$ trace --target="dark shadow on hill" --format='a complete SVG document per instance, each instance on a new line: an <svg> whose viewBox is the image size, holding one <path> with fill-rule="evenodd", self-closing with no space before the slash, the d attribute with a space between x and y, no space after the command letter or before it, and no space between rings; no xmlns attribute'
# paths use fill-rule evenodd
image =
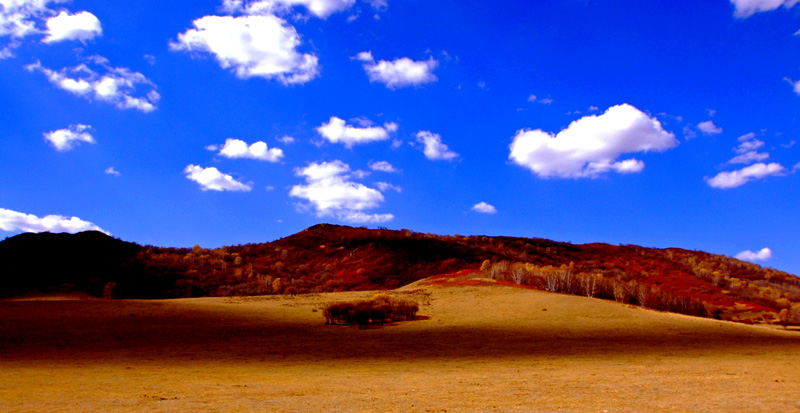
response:
<svg viewBox="0 0 800 413"><path fill-rule="evenodd" d="M800 337L782 337L754 328L727 329L713 323L705 330L678 328L641 334L624 329L592 328L577 329L567 324L546 323L528 328L503 328L496 326L438 327L435 319L411 321L388 327L365 329L326 326L322 318L314 325L278 321L228 313L194 309L177 315L164 312L153 303L118 306L117 302L99 300L90 302L20 302L0 301L0 361L51 360L59 362L90 360L94 362L120 360L198 362L230 359L269 363L343 361L364 359L393 361L412 360L453 360L543 357L692 356L698 357L731 354L745 356L755 351L800 350ZM414 323L428 323L423 329L409 328ZM47 314L39 319L27 314Z"/></svg>

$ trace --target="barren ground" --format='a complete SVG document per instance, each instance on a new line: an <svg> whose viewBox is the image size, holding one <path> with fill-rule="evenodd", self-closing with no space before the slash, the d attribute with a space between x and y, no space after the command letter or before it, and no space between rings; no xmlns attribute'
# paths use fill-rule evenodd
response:
<svg viewBox="0 0 800 413"><path fill-rule="evenodd" d="M73 297L0 301L0 411L101 411L126 410L181 411L423 411L523 410L618 411L798 411L800 402L800 332L762 326L749 326L644 310L604 301L489 284L484 286L432 286L419 283L392 293L420 301L419 320L363 330L344 326L326 326L320 309L330 302L370 297L373 293L338 293L291 297L213 298L160 301L102 300Z"/></svg>

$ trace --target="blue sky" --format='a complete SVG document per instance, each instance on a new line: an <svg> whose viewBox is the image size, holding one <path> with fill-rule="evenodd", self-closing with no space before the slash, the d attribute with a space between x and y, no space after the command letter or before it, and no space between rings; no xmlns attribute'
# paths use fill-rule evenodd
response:
<svg viewBox="0 0 800 413"><path fill-rule="evenodd" d="M124 240L163 246L216 246L275 240L321 222L449 234L539 237L576 243L598 242L695 249L739 257L800 274L798 187L800 159L800 7L795 0L637 1L553 0L530 2L492 1L309 0L119 1L0 0L0 235L9 236L25 231L75 231L98 228Z"/></svg>

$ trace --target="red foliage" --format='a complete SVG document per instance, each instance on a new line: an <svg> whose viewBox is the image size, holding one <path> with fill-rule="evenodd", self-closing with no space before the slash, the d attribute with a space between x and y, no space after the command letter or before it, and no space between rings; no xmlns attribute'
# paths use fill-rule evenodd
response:
<svg viewBox="0 0 800 413"><path fill-rule="evenodd" d="M207 249L163 248L131 244L121 249L122 241L110 239L97 242L110 244L76 252L61 263L75 261L75 273L86 274L84 263L93 260L90 251L120 249L121 257L106 261L96 277L80 283L103 286L106 282L116 282L115 296L148 298L217 295L246 295L382 289L395 288L429 277L431 283L458 283L462 285L480 285L478 281L466 279L486 262L490 264L505 262L556 268L568 267L571 274L598 278L597 297L615 299L609 288L617 283L637 289L637 297L621 297L630 302L644 301L642 305L670 298L674 305L686 307L690 301L694 312L698 303L734 314L734 307L747 307L752 313L774 312L800 302L800 277L727 257L673 248L656 249L627 245L617 246L599 243L576 245L535 238L446 236L380 229L376 230L321 224L274 242ZM42 251L35 246L53 238L40 235L17 236L0 243L0 261L8 273L15 272L22 253L17 250ZM70 283L83 285L71 280L43 280L42 286ZM47 244L47 251L72 251L62 246ZM583 286L567 285L568 293L578 293ZM502 284L511 284L512 278L497 279ZM58 241L74 245L76 238L63 241ZM105 274L121 274L125 276L110 277Z"/></svg>

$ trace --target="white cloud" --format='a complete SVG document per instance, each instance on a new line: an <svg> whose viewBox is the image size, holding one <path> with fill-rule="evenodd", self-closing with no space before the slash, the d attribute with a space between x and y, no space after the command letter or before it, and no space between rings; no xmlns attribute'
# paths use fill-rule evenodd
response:
<svg viewBox="0 0 800 413"><path fill-rule="evenodd" d="M251 0L247 1L239 0L224 0L222 9L227 12L232 13L241 13L253 15L278 14L287 14L291 12L291 8L295 6L304 6L310 13L319 18L325 19L334 13L346 10L353 6L356 0Z"/></svg>
<svg viewBox="0 0 800 413"><path fill-rule="evenodd" d="M795 93L799 95L800 95L800 80L796 81L791 80L793 79L785 78L786 81L792 86ZM800 31L798 32L799 34L800 32Z"/></svg>
<svg viewBox="0 0 800 413"><path fill-rule="evenodd" d="M416 134L417 142L423 144L423 152L427 159L432 160L451 160L459 156L457 153L450 150L446 144L442 143L440 135L429 131L420 131Z"/></svg>
<svg viewBox="0 0 800 413"><path fill-rule="evenodd" d="M372 174L371 173L371 172L358 169L358 170L353 171L350 175L355 178L358 179L362 179Z"/></svg>
<svg viewBox="0 0 800 413"><path fill-rule="evenodd" d="M392 190L398 193L402 193L402 188L386 182L376 182L375 184L378 189L382 192L386 192L388 190Z"/></svg>
<svg viewBox="0 0 800 413"><path fill-rule="evenodd" d="M738 170L726 172L721 172L712 178L706 178L708 185L715 188L726 189L738 187L748 182L765 178L769 176L780 176L785 174L785 167L777 163L772 163L768 164L762 163L757 163Z"/></svg>
<svg viewBox="0 0 800 413"><path fill-rule="evenodd" d="M358 144L362 144L385 140L389 139L389 133L397 131L397 124L393 123L388 123L383 126L370 126L370 122L361 120L363 127L358 127L346 124L344 120L338 117L332 116L328 123L324 123L315 129L321 136L332 143L342 143L348 148Z"/></svg>
<svg viewBox="0 0 800 413"><path fill-rule="evenodd" d="M396 59L392 61L381 60L376 63L370 51L368 51L360 53L354 58L362 62L364 69L368 76L370 82L375 82L384 83L389 89L396 89L411 86L418 86L428 83L434 82L438 79L432 72L437 68L438 62L432 57L425 61L415 61L406 57Z"/></svg>
<svg viewBox="0 0 800 413"><path fill-rule="evenodd" d="M276 139L280 142L286 145L289 145L295 143L296 139L290 136L283 136L283 137Z"/></svg>
<svg viewBox="0 0 800 413"><path fill-rule="evenodd" d="M275 79L285 85L306 83L319 75L318 57L308 53L300 53L296 50L301 41L296 29L281 18L271 14L243 16L206 16L193 21L194 28L178 35L178 40L169 44L170 50L179 51L207 53L214 56L222 68L231 69L240 78L261 77L267 79Z"/></svg>
<svg viewBox="0 0 800 413"><path fill-rule="evenodd" d="M768 260L772 258L772 252L770 248L765 247L759 251L755 252L748 250L738 253L735 257L740 260L749 261L753 262L756 261L763 261Z"/></svg>
<svg viewBox="0 0 800 413"><path fill-rule="evenodd" d="M306 184L294 185L290 191L290 196L307 200L314 209L318 217L333 216L343 221L354 223L380 223L390 221L395 217L391 214L370 214L365 211L379 207L384 198L380 191L352 181L349 173L351 167L341 161L337 160L332 162L312 163L308 167L296 169L296 175L305 179Z"/></svg>
<svg viewBox="0 0 800 413"><path fill-rule="evenodd" d="M686 125L683 129L684 136L687 141L693 139L697 137L697 133L695 130L694 131L690 125Z"/></svg>
<svg viewBox="0 0 800 413"><path fill-rule="evenodd" d="M48 215L41 218L31 214L27 214L6 209L0 208L0 230L6 231L40 232L64 232L73 233L93 230L108 233L91 222L84 221L76 217L67 217L59 215Z"/></svg>
<svg viewBox="0 0 800 413"><path fill-rule="evenodd" d="M66 68L55 71L45 67L39 62L25 66L28 71L38 71L44 74L52 84L59 88L81 97L98 100L113 104L121 109L136 109L146 113L155 110L160 97L155 86L150 80L140 73L134 72L127 68L115 68L108 65L106 59L100 56L93 56L90 60L97 64L104 73L100 73L83 64L70 68ZM135 96L138 86L144 86L149 92Z"/></svg>
<svg viewBox="0 0 800 413"><path fill-rule="evenodd" d="M740 154L728 161L729 164L750 164L750 163L763 161L769 158L770 155L767 153L762 153L755 151L751 151Z"/></svg>
<svg viewBox="0 0 800 413"><path fill-rule="evenodd" d="M0 11L0 36L9 36L13 38L20 38L40 33L40 30L36 28L37 20L55 13L46 6L52 2L59 2L50 0L0 0L0 5L3 7Z"/></svg>
<svg viewBox="0 0 800 413"><path fill-rule="evenodd" d="M737 141L742 142L748 141L753 139L757 136L754 132L750 132L737 138Z"/></svg>
<svg viewBox="0 0 800 413"><path fill-rule="evenodd" d="M384 9L388 7L388 3L387 0L366 0L374 9L379 10Z"/></svg>
<svg viewBox="0 0 800 413"><path fill-rule="evenodd" d="M215 151L219 148L219 155L223 156L230 159L236 159L240 158L253 159L271 162L278 162L284 155L283 151L279 148L268 149L267 145L264 141L259 141L249 145L245 142L238 139L228 138L222 148L215 145L209 146L207 149Z"/></svg>
<svg viewBox="0 0 800 413"><path fill-rule="evenodd" d="M555 100L551 98L550 97L541 99L534 94L529 95L529 96L527 100L532 103L537 102L541 104L548 105L552 104Z"/></svg>
<svg viewBox="0 0 800 413"><path fill-rule="evenodd" d="M731 164L749 164L755 162L766 160L770 155L766 153L757 152L757 150L765 145L765 142L755 139L756 134L751 132L738 138L741 144L733 149L738 155L727 162Z"/></svg>
<svg viewBox="0 0 800 413"><path fill-rule="evenodd" d="M122 175L112 166L111 166L106 169L105 169L104 173L108 175L118 176Z"/></svg>
<svg viewBox="0 0 800 413"><path fill-rule="evenodd" d="M203 191L209 190L220 191L240 191L247 192L251 190L253 186L238 181L230 175L221 173L217 168L213 167L203 168L197 165L188 165L183 171L186 175L187 179L197 182Z"/></svg>
<svg viewBox="0 0 800 413"><path fill-rule="evenodd" d="M60 14L55 10L48 7L52 4L65 3L70 0L0 0L0 39L8 36L8 41L5 45L0 42L0 59L6 59L14 56L14 50L22 45L20 40L29 36L49 35L42 41L49 43L65 40L78 40L84 42L102 34L99 20L89 12L81 12L71 15L67 12L62 10Z"/></svg>
<svg viewBox="0 0 800 413"><path fill-rule="evenodd" d="M367 165L374 171L379 171L383 172L392 173L397 172L393 165L386 161L379 161L375 162L371 162Z"/></svg>
<svg viewBox="0 0 800 413"><path fill-rule="evenodd" d="M493 214L497 213L497 209L493 206L485 202L481 202L479 203L474 205L471 209L474 211L485 214Z"/></svg>
<svg viewBox="0 0 800 413"><path fill-rule="evenodd" d="M777 9L782 6L788 9L799 3L800 0L731 0L731 3L735 6L734 17L745 18L751 16L756 13L770 11Z"/></svg>
<svg viewBox="0 0 800 413"><path fill-rule="evenodd" d="M394 220L394 214L369 214L362 211L346 211L338 215L338 218L345 222L365 224L375 224L384 223Z"/></svg>
<svg viewBox="0 0 800 413"><path fill-rule="evenodd" d="M67 151L73 149L73 147L81 142L91 143L92 144L97 143L88 131L92 127L88 125L76 124L78 125L71 125L67 128L53 131L43 134L46 140L58 151Z"/></svg>
<svg viewBox="0 0 800 413"><path fill-rule="evenodd" d="M567 128L555 134L539 130L520 130L513 138L510 148L509 159L519 165L529 169L540 177L583 178L595 178L609 171L624 173L640 172L644 166L643 162L634 158L616 161L622 154L655 151L661 152L677 146L678 142L673 134L664 130L657 119L647 115L631 105L623 104L609 108L604 114L587 116L572 122Z"/></svg>
<svg viewBox="0 0 800 413"><path fill-rule="evenodd" d="M0 60L8 59L13 57L15 56L13 50L16 46L11 45L1 48L0 51Z"/></svg>
<svg viewBox="0 0 800 413"><path fill-rule="evenodd" d="M99 19L91 13L85 11L70 15L67 12L63 11L56 16L48 19L46 23L47 27L47 36L42 41L46 43L52 43L67 40L78 40L85 44L89 40L102 35L102 28Z"/></svg>
<svg viewBox="0 0 800 413"><path fill-rule="evenodd" d="M696 128L706 135L711 135L723 133L723 129L718 127L710 120L699 123Z"/></svg>
<svg viewBox="0 0 800 413"><path fill-rule="evenodd" d="M392 133L396 132L398 130L399 126L397 123L392 122L388 122L384 124L384 128L385 128L387 132Z"/></svg>

